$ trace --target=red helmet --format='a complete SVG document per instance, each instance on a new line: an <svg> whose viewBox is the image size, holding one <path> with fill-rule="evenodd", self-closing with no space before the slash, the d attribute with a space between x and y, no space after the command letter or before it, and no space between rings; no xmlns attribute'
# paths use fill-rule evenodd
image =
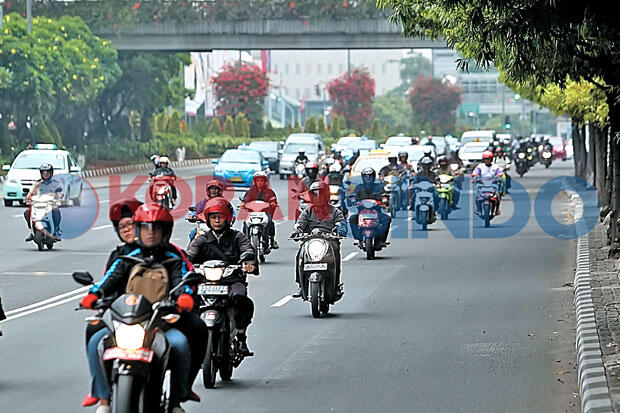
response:
<svg viewBox="0 0 620 413"><path fill-rule="evenodd" d="M109 215L110 220L116 228L118 228L118 224L121 219L126 217L131 218L135 212L143 203L139 201L134 197L121 199L110 206Z"/></svg>
<svg viewBox="0 0 620 413"><path fill-rule="evenodd" d="M159 246L166 244L169 240L172 233L173 225L173 218L169 211L169 210L157 203L148 203L140 206L135 212L133 217L135 225L135 230L138 243L143 247L144 247L140 237L140 228L144 228L161 229L163 236Z"/></svg>
<svg viewBox="0 0 620 413"><path fill-rule="evenodd" d="M485 159L493 159L494 157L493 151L487 150L483 152L482 157L483 161Z"/></svg>
<svg viewBox="0 0 620 413"><path fill-rule="evenodd" d="M318 171L318 166L317 162L313 161L310 161L305 164L305 169L317 169Z"/></svg>
<svg viewBox="0 0 620 413"><path fill-rule="evenodd" d="M501 153L499 152L503 153L504 152L502 147L500 146L495 149L495 153Z"/></svg>
<svg viewBox="0 0 620 413"><path fill-rule="evenodd" d="M224 186L221 181L220 181L216 179L212 179L207 183L206 188L207 195L209 198L210 194L209 192L210 188L214 187L218 188L221 192L223 195L224 190Z"/></svg>
<svg viewBox="0 0 620 413"><path fill-rule="evenodd" d="M221 198L213 198L208 201L207 202L202 213L201 212L201 217L210 227L208 216L212 214L217 214L224 219L229 228L234 222L234 209L232 205L225 199L220 197Z"/></svg>

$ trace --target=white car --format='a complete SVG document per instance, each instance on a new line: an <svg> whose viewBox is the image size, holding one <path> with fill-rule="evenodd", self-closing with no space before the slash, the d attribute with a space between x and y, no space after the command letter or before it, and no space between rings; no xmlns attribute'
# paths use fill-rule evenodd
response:
<svg viewBox="0 0 620 413"><path fill-rule="evenodd" d="M459 157L462 161L464 165L466 171L472 171L478 164L482 162L482 153L488 149L489 143L487 142L470 142L462 146L459 152Z"/></svg>
<svg viewBox="0 0 620 413"><path fill-rule="evenodd" d="M75 206L80 205L82 189L82 172L81 168L70 153L64 150L57 150L55 145L37 144L34 149L21 152L15 159L11 165L3 165L2 169L8 172L3 186L4 206L12 206L14 201L24 204L24 199L36 181L41 178L39 168L43 164L51 164L54 169L54 177L62 184L63 190L62 205L67 206L71 200Z"/></svg>
<svg viewBox="0 0 620 413"><path fill-rule="evenodd" d="M382 148L389 150L396 148L413 145L412 137L400 135L390 137L386 140L385 144L381 145Z"/></svg>

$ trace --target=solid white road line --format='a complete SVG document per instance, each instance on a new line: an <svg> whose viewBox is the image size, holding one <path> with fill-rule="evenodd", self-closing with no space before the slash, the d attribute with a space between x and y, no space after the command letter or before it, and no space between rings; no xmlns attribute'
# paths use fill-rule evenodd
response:
<svg viewBox="0 0 620 413"><path fill-rule="evenodd" d="M19 276L24 275L28 276L29 275L43 276L50 275L59 275L63 276L70 275L73 273L65 272L47 272L43 271L31 272L18 272L2 271L4 272L0 272L0 275L14 275Z"/></svg>
<svg viewBox="0 0 620 413"><path fill-rule="evenodd" d="M352 252L346 256L343 260L344 262L349 261L359 254L359 252Z"/></svg>
<svg viewBox="0 0 620 413"><path fill-rule="evenodd" d="M270 306L273 307L281 307L294 298L293 297L292 295L287 295L275 303Z"/></svg>
<svg viewBox="0 0 620 413"><path fill-rule="evenodd" d="M99 226L91 228L91 230L96 231L106 228L108 228L112 227L112 224L107 224L105 225Z"/></svg>
<svg viewBox="0 0 620 413"><path fill-rule="evenodd" d="M6 311L6 315L10 315L22 312L48 304L58 300L60 300L70 296L80 295L84 292L91 288L90 286L86 286L50 298L33 304L16 309L12 310Z"/></svg>
<svg viewBox="0 0 620 413"><path fill-rule="evenodd" d="M33 309L28 311L22 312L12 316L9 316L4 320L0 323L23 317L27 315L35 313L49 309L69 302L74 301L82 297L83 293L81 293L63 300L47 305Z"/></svg>
<svg viewBox="0 0 620 413"><path fill-rule="evenodd" d="M15 214L17 215L13 215L13 218L23 217L23 214Z"/></svg>

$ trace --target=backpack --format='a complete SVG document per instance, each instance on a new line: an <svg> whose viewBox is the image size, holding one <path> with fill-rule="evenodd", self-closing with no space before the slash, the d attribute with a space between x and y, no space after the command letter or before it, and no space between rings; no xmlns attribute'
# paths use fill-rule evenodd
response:
<svg viewBox="0 0 620 413"><path fill-rule="evenodd" d="M143 263L138 263L132 267L127 284L126 293L130 293L142 295L152 303L159 302L166 298L169 290L169 282L168 271L162 264L156 263L148 266Z"/></svg>

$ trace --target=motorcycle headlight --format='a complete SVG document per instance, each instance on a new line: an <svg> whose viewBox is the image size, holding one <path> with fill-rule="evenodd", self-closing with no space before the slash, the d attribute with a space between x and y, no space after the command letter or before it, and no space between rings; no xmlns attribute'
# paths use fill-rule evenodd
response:
<svg viewBox="0 0 620 413"><path fill-rule="evenodd" d="M451 164L450 166L451 170L455 171L459 169L459 165L455 163L456 164Z"/></svg>
<svg viewBox="0 0 620 413"><path fill-rule="evenodd" d="M325 241L318 239L313 239L308 242L306 249L306 251L311 261L315 262L320 260L326 255L327 251L327 244Z"/></svg>
<svg viewBox="0 0 620 413"><path fill-rule="evenodd" d="M518 156L519 159L524 159L525 157L525 153L519 153Z"/></svg>
<svg viewBox="0 0 620 413"><path fill-rule="evenodd" d="M205 268L204 271L205 278L210 281L217 281L221 279L224 273L223 268Z"/></svg>
<svg viewBox="0 0 620 413"><path fill-rule="evenodd" d="M142 347L144 342L145 332L144 327L140 324L128 325L116 322L115 332L115 338L117 346L120 348L128 350L136 350Z"/></svg>
<svg viewBox="0 0 620 413"><path fill-rule="evenodd" d="M547 159L551 157L551 153L549 152L544 152L543 154L543 158L546 158Z"/></svg>

